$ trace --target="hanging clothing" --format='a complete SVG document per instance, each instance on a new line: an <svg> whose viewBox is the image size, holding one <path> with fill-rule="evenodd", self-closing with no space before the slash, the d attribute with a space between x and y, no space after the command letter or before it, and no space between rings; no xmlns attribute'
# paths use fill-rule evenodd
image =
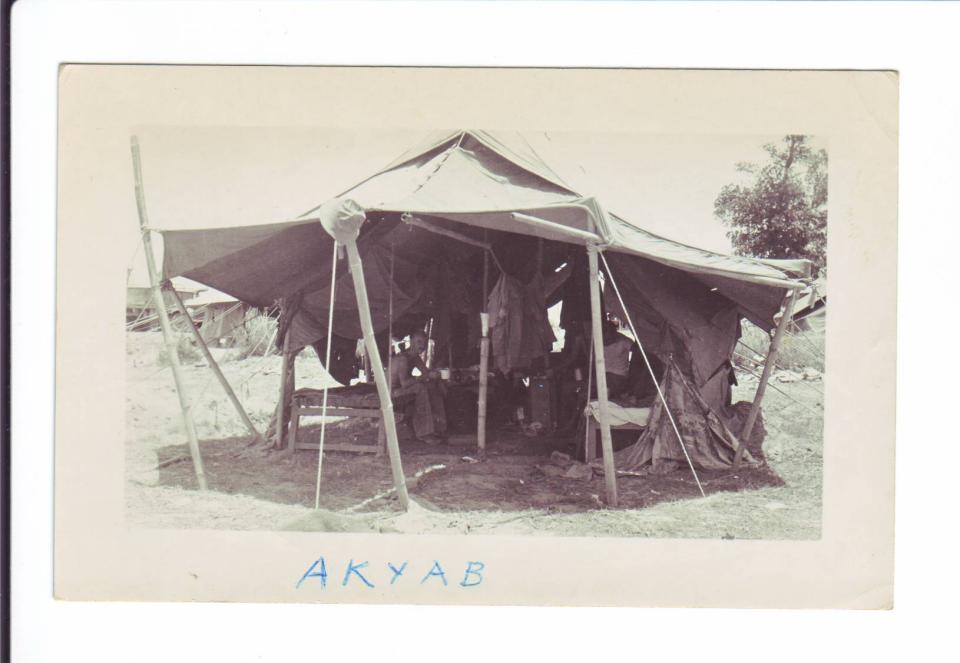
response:
<svg viewBox="0 0 960 663"><path fill-rule="evenodd" d="M555 337L547 316L542 278L537 276L527 285L506 274L502 274L490 295L488 302L490 321L491 348L495 367L503 373L529 367L533 361L546 355L552 347Z"/></svg>
<svg viewBox="0 0 960 663"><path fill-rule="evenodd" d="M591 322L592 315L590 289L591 285L589 267L586 253L580 246L569 254L568 263L569 276L560 288L560 298L563 302L560 313L560 326L568 331L584 322ZM605 302L601 296L601 320L605 319Z"/></svg>

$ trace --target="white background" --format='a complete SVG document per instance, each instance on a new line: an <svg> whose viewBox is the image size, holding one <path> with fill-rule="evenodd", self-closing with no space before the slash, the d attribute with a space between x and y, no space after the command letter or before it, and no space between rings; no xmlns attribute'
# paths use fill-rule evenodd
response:
<svg viewBox="0 0 960 663"><path fill-rule="evenodd" d="M13 660L166 660L417 659L490 660L493 656L577 659L763 660L949 658L956 614L958 428L954 425L957 333L950 269L957 263L957 156L960 152L957 30L960 7L950 4L849 3L465 4L351 4L227 2L48 2L23 0L13 7L13 435ZM65 603L52 601L52 451L56 116L57 66L61 61L102 62L476 65L898 69L901 74L901 161L896 609L888 612L686 611L567 609L104 604Z"/></svg>

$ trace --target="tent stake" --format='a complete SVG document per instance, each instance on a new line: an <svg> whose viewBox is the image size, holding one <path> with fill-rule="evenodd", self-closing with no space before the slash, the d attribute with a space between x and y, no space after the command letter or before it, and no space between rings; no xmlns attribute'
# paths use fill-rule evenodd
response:
<svg viewBox="0 0 960 663"><path fill-rule="evenodd" d="M483 459L486 447L486 429L490 340L488 331L489 321L487 307L488 274L489 270L488 251L483 252L483 277L481 299L481 322L480 361L478 378L479 382L478 395L478 413L477 436L478 455ZM485 229L483 237L487 238L487 233Z"/></svg>
<svg viewBox="0 0 960 663"><path fill-rule="evenodd" d="M604 347L602 332L599 274L597 252L597 247L592 243L587 248L589 258L592 329L597 388L600 414L601 444L606 488L607 504L613 507L618 506L617 483L614 463L611 430L609 420L607 384L605 370Z"/></svg>
<svg viewBox="0 0 960 663"><path fill-rule="evenodd" d="M174 338L156 268L147 216L143 186L139 143L136 136L131 136L131 147L135 184L135 189L141 235L147 265L147 269L162 331L180 405L190 453L193 463L195 473L200 490L207 490L207 484L195 426L181 371L177 340Z"/></svg>
<svg viewBox="0 0 960 663"><path fill-rule="evenodd" d="M372 366L381 408L382 423L385 429L388 449L394 482L400 504L405 511L409 506L409 498L402 466L392 400L382 362L376 342L360 255L354 239L350 239L345 243L357 301L359 317L363 333L366 352Z"/></svg>
<svg viewBox="0 0 960 663"><path fill-rule="evenodd" d="M781 319L770 344L763 370L761 374L756 393L750 410L740 435L740 444L736 451L734 459L734 469L739 469L746 447L746 443L749 439L758 416L765 390L775 364L780 345L786 329L792 316L797 297L798 290L794 289L790 293Z"/></svg>
<svg viewBox="0 0 960 663"><path fill-rule="evenodd" d="M249 417L210 351L203 337L192 321L187 310L175 288L168 288L172 294L176 307L188 322L189 327L203 354L210 368L214 373L243 422L257 442L262 442L262 436Z"/></svg>

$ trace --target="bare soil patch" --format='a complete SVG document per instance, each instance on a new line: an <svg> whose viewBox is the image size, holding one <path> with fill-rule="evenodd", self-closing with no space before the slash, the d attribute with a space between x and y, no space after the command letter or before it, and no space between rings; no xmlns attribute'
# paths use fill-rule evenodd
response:
<svg viewBox="0 0 960 663"><path fill-rule="evenodd" d="M375 531L724 538L807 539L820 537L822 464L822 382L784 383L767 393L764 410L766 465L733 471L699 472L707 497L702 499L687 467L665 475L619 476L620 509L603 508L604 478L568 479L543 473L553 450L572 453L573 439L532 438L510 433L492 434L485 462L470 462L477 454L469 440L457 439L458 444L431 446L421 444L401 425L401 449L406 476L440 463L446 467L422 476L410 490L417 506L410 514L401 514L393 496L352 509L393 485L387 456L328 452L324 457L319 510L313 510L318 456L315 450L302 450L293 455L253 448L222 392L203 365L189 365L185 370L188 386L198 404L195 411L210 491L197 491L169 372L154 361L158 339L148 334L130 334L135 337L128 350L127 519L134 526L325 531ZM254 357L222 364L257 425L264 428L272 413L279 376L279 357ZM327 439L372 439L376 431L365 422L361 425L328 424ZM322 386L324 376L315 357L298 361L298 373L309 386ZM751 398L756 385L745 375L734 399ZM318 425L301 428L301 441L317 439Z"/></svg>

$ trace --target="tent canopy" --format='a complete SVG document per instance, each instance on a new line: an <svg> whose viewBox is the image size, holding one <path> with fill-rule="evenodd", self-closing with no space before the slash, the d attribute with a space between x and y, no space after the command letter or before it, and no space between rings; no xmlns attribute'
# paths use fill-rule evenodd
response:
<svg viewBox="0 0 960 663"><path fill-rule="evenodd" d="M603 209L599 202L575 191L528 146L484 131L456 131L430 140L338 196L339 203L350 200L374 223L364 223L360 231L361 251L369 241L366 235L384 236L373 228L378 225L395 226L407 219L428 220L432 227L445 227L482 242L485 230L497 240L507 235L519 235L568 244L598 243L605 251L639 257L685 273L737 305L740 314L769 330L787 290L798 285L797 279L810 276L809 261L763 261L705 251L655 235ZM165 249L163 270L165 278L183 275L255 305L268 305L278 299L318 288L328 279L333 240L319 222L320 206L287 223L216 229L163 231Z"/></svg>
<svg viewBox="0 0 960 663"><path fill-rule="evenodd" d="M573 189L527 145L517 144L481 131L458 131L433 138L348 190L288 223L223 229L164 231L164 277L186 276L256 306L285 300L282 334L294 350L326 337L334 239L356 238L363 265L374 332L380 335L390 327L397 337L433 319L436 336L451 345L460 338L473 348L481 311L487 309L494 290L509 283L518 297L529 287L545 305L561 300L568 323L590 320L585 245L603 250L605 280L618 286L602 288L606 310L631 318L642 346L669 365L663 387L692 450L693 462L703 467L732 462L736 433L728 429L733 368L730 362L743 316L769 331L788 292L803 286L812 265L804 260L758 260L710 252L660 237L604 209L600 202ZM338 284L334 298L333 335L338 342L361 338L357 300L345 260L337 262ZM637 444L636 462L673 463L686 457L663 418L656 417ZM491 267L486 292L478 288L487 267ZM524 317L525 304L511 320Z"/></svg>

